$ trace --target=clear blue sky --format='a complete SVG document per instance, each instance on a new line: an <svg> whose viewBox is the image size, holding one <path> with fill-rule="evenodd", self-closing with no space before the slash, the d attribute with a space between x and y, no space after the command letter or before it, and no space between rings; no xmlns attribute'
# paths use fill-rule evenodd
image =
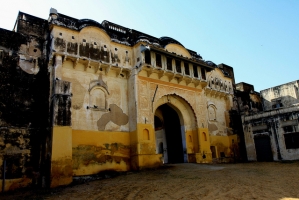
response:
<svg viewBox="0 0 299 200"><path fill-rule="evenodd" d="M187 48L198 52L206 60L210 60L217 64L224 63L234 68L236 82L246 82L254 85L257 91L299 79L299 0L250 0L246 1L216 0L207 1L203 0L124 0L87 0L83 1L57 0L48 1L40 0L11 0L2 2L0 9L0 28L12 30L19 10L38 17L47 19L51 7L56 8L58 12L79 19L88 18L100 22L107 20L151 35L156 37L169 36L179 41Z"/></svg>

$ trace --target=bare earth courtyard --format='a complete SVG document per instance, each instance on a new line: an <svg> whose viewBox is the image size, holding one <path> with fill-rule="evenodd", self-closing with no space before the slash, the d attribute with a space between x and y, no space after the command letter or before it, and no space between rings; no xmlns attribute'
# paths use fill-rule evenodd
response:
<svg viewBox="0 0 299 200"><path fill-rule="evenodd" d="M138 172L131 172L112 178L97 180L82 184L65 187L66 188L55 189L48 192L19 191L0 195L0 199L62 199L66 200L71 199L284 199L299 199L299 162L286 163L273 162L265 163L224 164L218 164L214 165L208 164L193 164L191 163L166 165L160 169L152 170L146 170Z"/></svg>

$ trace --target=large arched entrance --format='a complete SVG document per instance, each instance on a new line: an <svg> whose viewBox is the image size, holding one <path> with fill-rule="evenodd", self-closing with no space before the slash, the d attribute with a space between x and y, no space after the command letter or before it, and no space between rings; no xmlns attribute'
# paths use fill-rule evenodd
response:
<svg viewBox="0 0 299 200"><path fill-rule="evenodd" d="M193 162L195 158L195 153L199 151L198 134L198 128L196 119L194 111L189 103L182 97L175 94L169 94L161 97L156 101L155 101L153 106L154 114L155 139L156 145L156 154L162 154L164 163L180 163L189 161Z"/></svg>
<svg viewBox="0 0 299 200"><path fill-rule="evenodd" d="M186 148L186 144L185 140L184 131L181 125L179 117L177 112L173 109L171 104L163 104L156 109L155 116L155 122L156 144L157 142L156 149L157 153L163 154L164 163L180 163L187 162Z"/></svg>

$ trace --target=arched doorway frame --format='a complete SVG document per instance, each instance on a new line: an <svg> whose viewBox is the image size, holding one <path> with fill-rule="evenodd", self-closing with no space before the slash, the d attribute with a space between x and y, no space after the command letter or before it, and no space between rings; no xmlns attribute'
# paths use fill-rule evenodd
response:
<svg viewBox="0 0 299 200"><path fill-rule="evenodd" d="M168 104L178 113L181 125L183 125L188 129L193 129L197 128L197 121L196 116L192 107L184 98L176 94L168 94L161 97L161 98L154 102L154 107L153 105L154 114L157 109L160 106L164 104Z"/></svg>
<svg viewBox="0 0 299 200"><path fill-rule="evenodd" d="M168 94L161 97L161 98L154 102L153 109L154 107L153 117L154 119L156 111L159 107L165 104L169 105L178 115L180 122L181 127L181 131L182 139L185 157L184 159L186 163L187 161L188 163L188 158L187 143L190 139L190 135L186 135L186 131L188 130L192 130L197 131L197 121L196 116L192 107L184 98L178 95L174 94ZM191 140L192 144L198 148L199 148L198 143L198 138L197 134L193 134ZM158 145L160 144L155 144Z"/></svg>

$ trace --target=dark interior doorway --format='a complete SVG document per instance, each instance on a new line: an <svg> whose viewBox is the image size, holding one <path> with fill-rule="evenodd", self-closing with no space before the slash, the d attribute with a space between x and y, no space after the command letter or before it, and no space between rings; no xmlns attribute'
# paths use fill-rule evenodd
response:
<svg viewBox="0 0 299 200"><path fill-rule="evenodd" d="M255 137L254 139L256 151L257 161L273 161L272 149L271 148L270 137L268 136L258 136L260 137Z"/></svg>
<svg viewBox="0 0 299 200"><path fill-rule="evenodd" d="M179 117L176 111L168 105L164 104L158 108L161 109L164 121L164 126L166 138L167 145L168 163L183 163L184 161L184 156L182 140L181 131L181 127Z"/></svg>

